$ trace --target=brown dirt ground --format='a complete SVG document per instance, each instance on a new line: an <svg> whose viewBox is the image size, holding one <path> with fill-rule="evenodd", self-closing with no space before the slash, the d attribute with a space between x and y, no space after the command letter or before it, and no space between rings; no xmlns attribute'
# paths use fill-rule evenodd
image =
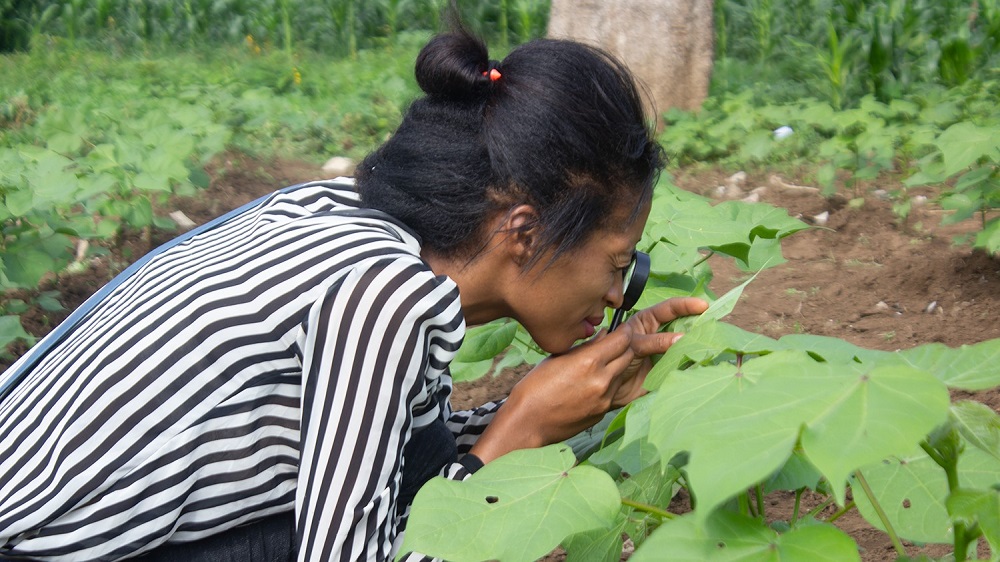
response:
<svg viewBox="0 0 1000 562"><path fill-rule="evenodd" d="M784 241L785 264L763 272L746 289L740 303L727 321L747 329L774 337L798 332L835 336L867 348L894 350L937 341L953 347L1000 337L1000 260L952 243L952 236L976 231L977 221L941 227L942 212L930 204L916 209L904 224L896 219L889 203L872 194L875 188L893 189L899 182L891 177L856 190L860 206L840 197L826 199L813 192L780 188L792 180L774 181L768 174L750 174L744 190L764 185L760 200L787 208L791 214L808 221L826 211L830 215L825 227L799 232ZM263 161L228 153L211 167L212 186L196 199L177 199L161 212L179 210L199 224L282 186L324 177L318 166L298 161ZM40 290L58 290L66 312L52 314L34 308L23 316L25 327L32 334L42 336L133 259L175 236L177 232L145 231L125 235L109 254L92 260L89 272L63 275L44 281ZM840 518L836 523L858 541L865 561L872 562L897 559L887 537L864 522L855 512ZM523 369L457 387L453 401L459 409L504 396L523 373ZM674 181L685 189L707 195L723 184L732 171L704 170L678 173ZM710 262L716 274L710 288L720 295L747 278L727 260L714 256ZM778 517L791 511L791 494L773 494L767 498L769 513ZM1000 391L978 392L974 397L1000 411ZM909 554L945 555L948 548L907 546ZM0 360L0 370L10 363ZM558 553L548 559L561 559Z"/></svg>

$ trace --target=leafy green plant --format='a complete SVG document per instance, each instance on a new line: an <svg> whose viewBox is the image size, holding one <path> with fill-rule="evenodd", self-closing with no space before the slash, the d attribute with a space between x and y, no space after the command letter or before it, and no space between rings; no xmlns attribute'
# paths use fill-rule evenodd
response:
<svg viewBox="0 0 1000 562"><path fill-rule="evenodd" d="M985 406L967 401L950 402L949 389L980 390L1000 385L1000 375L991 367L1000 355L1000 339L954 349L936 343L894 353L864 349L834 338L794 334L775 340L720 322L739 299L742 285L719 299L701 317L681 319L672 327L686 333L655 365L645 384L651 392L623 409L608 425L600 444L576 457L568 444L518 452L497 460L465 482L433 480L416 496L403 548L456 560L534 560L562 543L570 559L619 560L624 534L636 545L632 560L688 559L693 560L860 560L856 544L830 522L852 508L890 536L900 556L905 556L902 540L953 545L955 560L965 560L978 537L984 537L994 553L1000 551L1000 492L1000 416ZM703 252L727 253L751 271L780 258L779 240L803 226L776 209L742 203L709 207L701 199L669 189L660 189L643 243L653 256L655 279L648 298L704 293ZM797 500L807 490L830 498L808 514L796 509L788 520L776 521L766 510L765 495L778 490L793 491ZM474 350L499 349L498 340L480 332L470 343ZM689 505L680 510L671 501L679 489L686 489ZM822 507L836 502L842 508L825 520L819 514ZM667 283L661 276L668 271L680 272ZM506 324L493 333L514 330Z"/></svg>

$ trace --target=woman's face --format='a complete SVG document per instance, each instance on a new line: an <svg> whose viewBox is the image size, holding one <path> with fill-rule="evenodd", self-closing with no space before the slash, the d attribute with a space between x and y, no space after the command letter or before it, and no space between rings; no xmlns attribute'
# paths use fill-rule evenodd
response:
<svg viewBox="0 0 1000 562"><path fill-rule="evenodd" d="M582 246L561 256L548 266L548 256L542 256L531 269L524 273L518 293L513 299L514 316L525 328L540 347L550 353L561 353L569 350L576 341L592 336L604 321L606 308L617 308L622 304L624 275L641 236L649 211L648 205L625 230L618 228L594 232Z"/></svg>

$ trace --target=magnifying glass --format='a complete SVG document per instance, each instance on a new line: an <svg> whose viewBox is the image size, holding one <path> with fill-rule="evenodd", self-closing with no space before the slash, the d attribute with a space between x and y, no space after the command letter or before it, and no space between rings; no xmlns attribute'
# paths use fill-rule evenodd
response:
<svg viewBox="0 0 1000 562"><path fill-rule="evenodd" d="M624 319L625 314L635 306L646 284L650 271L650 256L644 252L636 251L633 255L631 262L624 274L623 293L623 301L621 307L615 310L609 328L609 332L614 331Z"/></svg>

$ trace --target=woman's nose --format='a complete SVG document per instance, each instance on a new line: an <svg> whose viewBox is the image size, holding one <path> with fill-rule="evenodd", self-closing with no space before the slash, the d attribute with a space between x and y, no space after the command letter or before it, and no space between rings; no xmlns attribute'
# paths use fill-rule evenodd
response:
<svg viewBox="0 0 1000 562"><path fill-rule="evenodd" d="M606 299L607 307L616 309L621 307L624 301L624 272L620 275L616 275L614 280L605 297Z"/></svg>

